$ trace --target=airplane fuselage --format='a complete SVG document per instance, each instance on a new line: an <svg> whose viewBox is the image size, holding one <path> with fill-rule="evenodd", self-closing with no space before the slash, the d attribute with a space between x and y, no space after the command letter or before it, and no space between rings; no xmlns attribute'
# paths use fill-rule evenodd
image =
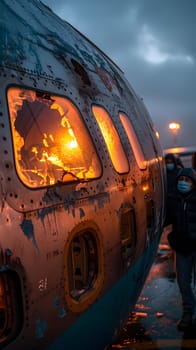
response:
<svg viewBox="0 0 196 350"><path fill-rule="evenodd" d="M153 124L144 105L125 78L121 70L100 50L85 37L40 2L33 0L0 0L0 139L0 177L0 205L1 209L0 232L0 320L0 347L8 350L27 349L92 349L102 350L112 339L134 305L144 284L156 252L163 226L165 195L165 174L162 152Z"/></svg>

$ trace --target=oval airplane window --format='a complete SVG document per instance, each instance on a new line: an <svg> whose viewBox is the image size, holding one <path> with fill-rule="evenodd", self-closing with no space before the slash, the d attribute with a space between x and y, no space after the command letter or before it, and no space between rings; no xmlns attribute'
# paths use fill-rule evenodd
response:
<svg viewBox="0 0 196 350"><path fill-rule="evenodd" d="M92 111L96 119L104 139L109 153L114 167L117 172L120 173L127 173L129 170L129 164L122 145L121 142L120 138L111 118L104 108L97 106L93 105L95 106L92 106Z"/></svg>
<svg viewBox="0 0 196 350"><path fill-rule="evenodd" d="M121 249L123 260L123 261L130 264L126 265L127 267L131 267L130 266L131 259L136 249L137 240L137 236L136 219L134 209L129 206L129 204L125 205L121 209L121 227L120 231L121 245Z"/></svg>
<svg viewBox="0 0 196 350"><path fill-rule="evenodd" d="M101 165L89 134L85 126L79 111L73 103L68 99L64 97L55 96L48 93L40 92L13 87L8 90L8 101L11 123L16 166L17 172L20 178L28 187L33 188L42 187L58 183L81 180L85 181L99 177L101 174Z"/></svg>
<svg viewBox="0 0 196 350"><path fill-rule="evenodd" d="M119 113L119 116L124 128L127 135L135 157L137 163L139 168L142 170L145 170L146 168L146 161L140 144L138 140L138 138L133 127L129 118L123 113Z"/></svg>
<svg viewBox="0 0 196 350"><path fill-rule="evenodd" d="M103 261L103 254L100 243L99 237L97 233L97 228L88 227L86 222L86 227L78 232L74 230L71 235L72 237L67 243L65 250L65 287L67 304L73 312L81 312L90 306L97 298L102 288L104 276Z"/></svg>

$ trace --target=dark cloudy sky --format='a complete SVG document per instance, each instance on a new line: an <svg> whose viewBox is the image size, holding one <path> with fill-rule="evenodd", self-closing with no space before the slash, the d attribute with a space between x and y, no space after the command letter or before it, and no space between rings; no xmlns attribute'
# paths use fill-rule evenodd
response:
<svg viewBox="0 0 196 350"><path fill-rule="evenodd" d="M163 148L173 146L173 138L168 129L169 121L177 121L182 125L177 138L178 146L196 146L196 0L41 0L46 4L57 14L75 27L89 38L118 64L136 92L143 98L146 106L160 134L160 140Z"/></svg>

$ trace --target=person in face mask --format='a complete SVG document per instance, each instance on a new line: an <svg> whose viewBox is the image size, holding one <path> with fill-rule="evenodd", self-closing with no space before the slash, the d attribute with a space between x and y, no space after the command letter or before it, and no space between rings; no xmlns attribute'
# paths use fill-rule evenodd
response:
<svg viewBox="0 0 196 350"><path fill-rule="evenodd" d="M193 168L182 168L179 172L176 178L176 190L168 198L168 206L167 211L168 221L172 226L172 230L168 235L168 240L171 247L175 251L176 273L177 281L182 299L182 308L183 310L181 319L178 323L179 330L184 330L196 324L195 314L196 312L196 301L194 293L195 289L192 288L192 280L196 281L196 202L196 174Z"/></svg>

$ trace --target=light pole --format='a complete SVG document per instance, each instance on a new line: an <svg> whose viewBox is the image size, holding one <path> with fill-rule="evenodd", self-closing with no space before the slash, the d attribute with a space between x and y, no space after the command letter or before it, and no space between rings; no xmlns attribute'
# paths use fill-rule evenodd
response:
<svg viewBox="0 0 196 350"><path fill-rule="evenodd" d="M180 124L176 122L173 122L169 123L169 128L171 131L173 135L174 147L177 146L177 133L178 133L180 128Z"/></svg>

